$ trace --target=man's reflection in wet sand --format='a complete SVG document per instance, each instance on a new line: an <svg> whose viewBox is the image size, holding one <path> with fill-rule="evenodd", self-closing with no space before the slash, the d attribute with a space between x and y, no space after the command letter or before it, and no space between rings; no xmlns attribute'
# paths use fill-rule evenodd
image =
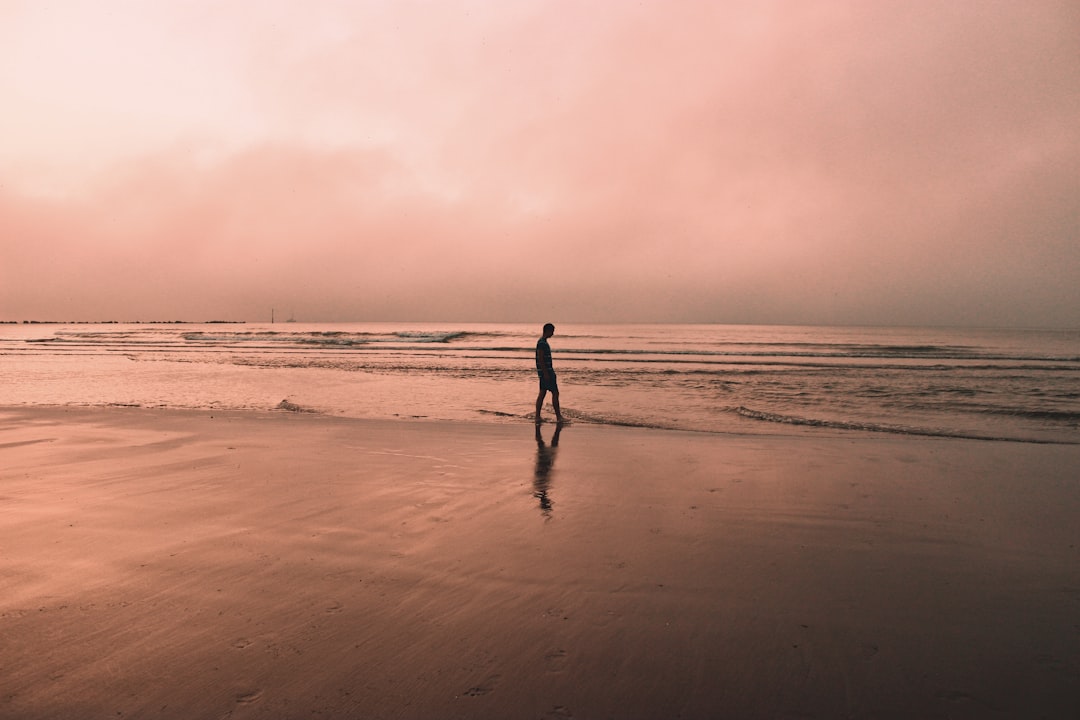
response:
<svg viewBox="0 0 1080 720"><path fill-rule="evenodd" d="M550 445L546 443L541 432L541 425L537 424L535 428L535 437L537 444L537 452L534 479L533 496L537 498L542 512L546 519L550 520L552 515L552 502L548 494L550 486L552 469L563 425L561 423L556 426Z"/></svg>

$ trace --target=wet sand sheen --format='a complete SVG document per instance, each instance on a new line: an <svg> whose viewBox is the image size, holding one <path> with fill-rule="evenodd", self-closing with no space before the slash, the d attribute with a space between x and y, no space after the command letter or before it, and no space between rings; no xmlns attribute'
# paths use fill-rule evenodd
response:
<svg viewBox="0 0 1080 720"><path fill-rule="evenodd" d="M1073 519L1080 504L1080 448L913 438L717 436L623 428L565 427L553 448L554 426L484 425L355 421L297 414L19 408L0 411L0 669L0 717L292 717L446 718L461 717L1068 717L1079 709L1071 681L1080 671L1080 534Z"/></svg>

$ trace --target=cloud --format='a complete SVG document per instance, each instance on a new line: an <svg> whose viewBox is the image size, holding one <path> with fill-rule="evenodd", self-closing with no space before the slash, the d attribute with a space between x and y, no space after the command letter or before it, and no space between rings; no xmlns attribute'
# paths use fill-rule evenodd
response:
<svg viewBox="0 0 1080 720"><path fill-rule="evenodd" d="M4 313L94 316L262 317L272 304L317 319L596 320L841 323L1077 325L1080 319L1077 195L1080 182L1080 14L1070 2L1031 3L609 3L315 3L301 13L286 5L187 4L143 17L155 38L173 30L163 61L181 89L175 103L158 90L159 120L132 119L135 144L119 144L123 123L69 192L33 193L30 168L65 168L64 155L22 154L0 141L9 170L0 169ZM203 105L175 58L185 56L217 73ZM118 89L88 89L89 97L123 98L131 76Z"/></svg>

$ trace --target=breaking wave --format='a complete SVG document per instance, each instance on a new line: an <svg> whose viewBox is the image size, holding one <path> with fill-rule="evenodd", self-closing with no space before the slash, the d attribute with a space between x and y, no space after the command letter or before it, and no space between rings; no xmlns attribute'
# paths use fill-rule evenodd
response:
<svg viewBox="0 0 1080 720"><path fill-rule="evenodd" d="M889 424L809 418L755 410L740 406L732 409L735 414L751 420L787 425L851 431L883 433L912 436L917 436L972 440L1042 444L1063 444L1070 445L1078 443L1068 441L1026 437L995 436L941 429L932 429Z"/></svg>

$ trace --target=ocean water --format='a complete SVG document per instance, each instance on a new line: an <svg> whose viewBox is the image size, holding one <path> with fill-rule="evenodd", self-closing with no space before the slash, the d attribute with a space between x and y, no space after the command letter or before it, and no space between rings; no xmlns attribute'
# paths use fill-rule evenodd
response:
<svg viewBox="0 0 1080 720"><path fill-rule="evenodd" d="M1058 443L1080 443L1080 331L1034 330L798 327L698 325L560 325L551 341L564 412L573 422L639 426L719 433L880 433ZM537 387L533 356L540 325L367 323L363 324L0 324L0 405L124 405L177 408L287 410L366 418L425 418L477 422L523 422L532 419Z"/></svg>

